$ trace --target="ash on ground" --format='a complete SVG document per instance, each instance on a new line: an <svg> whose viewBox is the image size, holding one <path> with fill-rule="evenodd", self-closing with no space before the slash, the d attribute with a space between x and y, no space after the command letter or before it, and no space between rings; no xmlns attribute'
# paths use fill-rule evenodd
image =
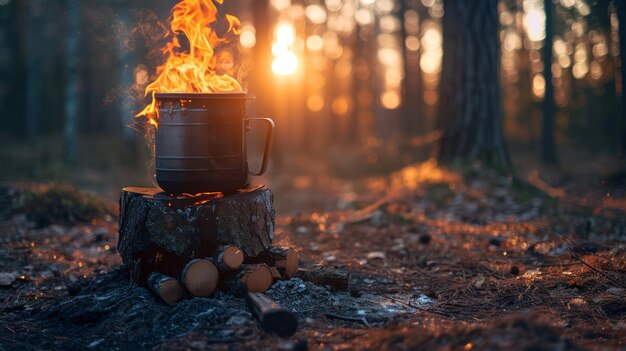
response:
<svg viewBox="0 0 626 351"><path fill-rule="evenodd" d="M172 306L164 304L145 288L132 286L127 273L119 268L110 273L103 274L90 281L84 281L79 295L51 304L42 303L30 307L25 319L30 326L10 336L15 343L29 346L21 349L80 349L86 345L88 349L112 349L151 348L182 337L194 336L213 344L230 344L255 340L263 335L254 317L246 306L245 299L221 292L210 298L193 298L185 299ZM295 278L277 282L266 294L295 314L301 326L312 323L337 323L344 326L354 324L358 327L382 326L403 315L415 313L417 309L410 306L429 304L430 300L419 295L397 295L381 296L365 293L358 297L353 296L348 292L332 292L325 288ZM40 330L40 337L34 339L28 330L32 328Z"/></svg>

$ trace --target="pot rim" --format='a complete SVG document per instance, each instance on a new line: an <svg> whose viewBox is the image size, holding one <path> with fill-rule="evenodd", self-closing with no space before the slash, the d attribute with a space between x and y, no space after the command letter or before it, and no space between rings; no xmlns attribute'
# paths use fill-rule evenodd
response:
<svg viewBox="0 0 626 351"><path fill-rule="evenodd" d="M190 92L155 92L155 99L225 99L255 99L255 96L247 94L249 92L228 92L212 93Z"/></svg>

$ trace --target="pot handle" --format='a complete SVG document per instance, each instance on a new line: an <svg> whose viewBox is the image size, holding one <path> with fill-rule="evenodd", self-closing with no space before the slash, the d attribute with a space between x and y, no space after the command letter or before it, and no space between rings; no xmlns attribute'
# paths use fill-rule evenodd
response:
<svg viewBox="0 0 626 351"><path fill-rule="evenodd" d="M272 136L275 126L274 121L270 118L249 118L248 121L260 121L266 123L267 128L266 129L266 135L264 151L261 167L258 173L248 172L248 175L259 176L265 173L269 159L269 155L271 147L272 141Z"/></svg>

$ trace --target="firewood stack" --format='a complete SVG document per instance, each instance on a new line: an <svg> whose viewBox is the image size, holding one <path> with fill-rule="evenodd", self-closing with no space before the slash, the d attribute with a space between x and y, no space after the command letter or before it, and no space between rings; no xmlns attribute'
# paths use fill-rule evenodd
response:
<svg viewBox="0 0 626 351"><path fill-rule="evenodd" d="M298 252L293 248L272 246L275 213L272 205L273 195L265 186L251 186L234 194L223 196L204 194L192 199L188 196L175 196L163 193L157 188L124 188L120 200L120 224L118 250L124 262L131 270L132 275L138 284L146 286L168 304L172 304L187 295L203 297L211 296L218 288L242 297L247 292L266 292L276 280L292 278L298 271Z"/></svg>

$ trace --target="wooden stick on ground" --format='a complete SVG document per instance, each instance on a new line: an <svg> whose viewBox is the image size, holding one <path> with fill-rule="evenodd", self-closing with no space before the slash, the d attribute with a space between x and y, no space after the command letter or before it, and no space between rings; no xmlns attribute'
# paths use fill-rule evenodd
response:
<svg viewBox="0 0 626 351"><path fill-rule="evenodd" d="M339 266L333 267L320 266L318 267L313 267L309 269L298 269L298 270L295 276L305 281L308 281L319 286L328 286L331 290L338 291L349 291L351 274L347 268Z"/></svg>
<svg viewBox="0 0 626 351"><path fill-rule="evenodd" d="M262 329L269 333L273 333L283 337L291 336L296 332L298 323L293 313L285 309L278 304L263 293L248 292L246 298L247 304L255 316L260 321Z"/></svg>
<svg viewBox="0 0 626 351"><path fill-rule="evenodd" d="M273 282L272 272L268 266L264 264L244 264L234 276L224 282L227 289L234 294L241 296L248 292L265 292L270 288Z"/></svg>
<svg viewBox="0 0 626 351"><path fill-rule="evenodd" d="M175 303L180 300L183 295L183 289L179 281L174 278L165 275L158 272L152 272L148 278L148 287L158 296L165 302L171 305Z"/></svg>
<svg viewBox="0 0 626 351"><path fill-rule="evenodd" d="M232 245L223 245L218 247L213 257L213 261L217 267L220 272L227 272L235 270L239 268L242 264L244 260L244 255L243 251L236 246Z"/></svg>
<svg viewBox="0 0 626 351"><path fill-rule="evenodd" d="M189 293L195 296L204 297L210 296L215 290L218 284L219 274L217 267L211 262L205 259L193 259L184 268L181 275L181 279L185 287Z"/></svg>

